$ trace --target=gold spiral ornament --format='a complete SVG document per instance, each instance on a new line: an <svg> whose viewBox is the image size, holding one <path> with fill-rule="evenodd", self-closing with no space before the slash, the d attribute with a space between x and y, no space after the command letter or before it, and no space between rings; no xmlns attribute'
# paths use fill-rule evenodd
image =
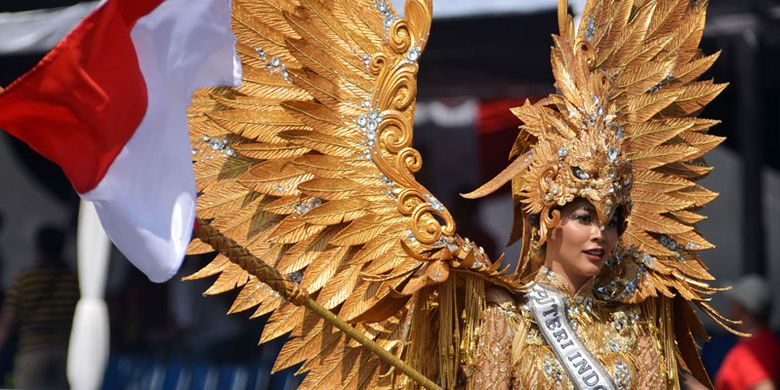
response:
<svg viewBox="0 0 780 390"><path fill-rule="evenodd" d="M390 44L390 48L397 54L404 54L411 46L413 39L413 34L406 19L399 19L391 26L388 32L388 43Z"/></svg>
<svg viewBox="0 0 780 390"><path fill-rule="evenodd" d="M384 71L380 73L380 80L376 80L380 87L377 90L377 94L374 99L379 108L384 109L391 108L400 111L404 111L408 109L415 100L416 90L416 77L418 68L416 64L410 64L404 60L392 67L387 67Z"/></svg>
<svg viewBox="0 0 780 390"><path fill-rule="evenodd" d="M411 146L412 142L412 136L411 131L408 131L409 119L402 112L395 110L388 110L383 112L383 120L379 123L376 131L377 137L381 142L380 144L389 152L394 154L399 152L403 149Z"/></svg>
<svg viewBox="0 0 780 390"><path fill-rule="evenodd" d="M422 167L422 158L419 152L415 149L408 147L400 152L397 157L398 163L402 166L406 168L410 173L417 173Z"/></svg>
<svg viewBox="0 0 780 390"><path fill-rule="evenodd" d="M412 223L414 236L418 241L424 244L433 244L440 238L443 230L441 224L433 215L436 211L427 203L419 203L412 213Z"/></svg>

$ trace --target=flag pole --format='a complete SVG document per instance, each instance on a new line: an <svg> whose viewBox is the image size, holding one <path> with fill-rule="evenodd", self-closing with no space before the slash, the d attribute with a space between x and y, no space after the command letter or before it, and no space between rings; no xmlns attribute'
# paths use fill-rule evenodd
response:
<svg viewBox="0 0 780 390"><path fill-rule="evenodd" d="M397 369L425 388L431 390L443 390L435 383L426 377L391 353L380 346L333 313L316 302L296 283L285 278L274 268L270 266L233 240L227 237L201 219L198 219L195 229L195 237L210 245L249 273L255 276L293 304L305 306L375 354L384 361Z"/></svg>

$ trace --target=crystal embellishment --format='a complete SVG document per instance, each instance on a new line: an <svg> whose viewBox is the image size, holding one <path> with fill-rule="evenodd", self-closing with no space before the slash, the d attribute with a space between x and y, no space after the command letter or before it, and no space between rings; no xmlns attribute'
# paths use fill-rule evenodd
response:
<svg viewBox="0 0 780 390"><path fill-rule="evenodd" d="M383 25L385 28L385 39L388 40L389 31L390 27L399 19L394 13L392 8L386 1L382 0L375 0L374 3L376 9L379 13L383 20Z"/></svg>
<svg viewBox="0 0 780 390"><path fill-rule="evenodd" d="M543 370L545 375L547 379L554 380L557 382L561 382L563 375L562 368L557 360L555 360L546 355L543 364Z"/></svg>
<svg viewBox="0 0 780 390"><path fill-rule="evenodd" d="M196 146L192 148L192 155L194 156L199 154L204 150L206 151L204 159L212 159L215 153L219 153L226 157L236 157L236 152L229 145L229 141L227 136L217 137L212 137L205 135L202 137L195 140ZM196 144L202 144L199 146Z"/></svg>
<svg viewBox="0 0 780 390"><path fill-rule="evenodd" d="M255 52L257 53L258 57L261 61L265 62L265 66L271 75L277 73L282 77L285 82L291 82L291 78L287 69L286 65L280 58L275 56L268 59L268 55L263 48L255 48Z"/></svg>
<svg viewBox="0 0 780 390"><path fill-rule="evenodd" d="M406 56L406 60L409 64L413 64L416 63L419 58L421 53L421 48L417 45L415 45L407 52Z"/></svg>
<svg viewBox="0 0 780 390"><path fill-rule="evenodd" d="M673 80L674 80L674 76L670 73L669 72L660 82L654 86L650 88L650 92L654 93L660 90L667 85Z"/></svg>
<svg viewBox="0 0 780 390"><path fill-rule="evenodd" d="M431 195L429 194L425 194L425 198L432 208L438 211L440 211L444 210L444 205L437 199Z"/></svg>
<svg viewBox="0 0 780 390"><path fill-rule="evenodd" d="M574 175L578 178L582 180L588 180L590 177L590 175L579 167L572 167L572 171Z"/></svg>
<svg viewBox="0 0 780 390"><path fill-rule="evenodd" d="M661 235L659 239L662 245L672 250L676 250L677 248L677 242L668 236L664 235Z"/></svg>
<svg viewBox="0 0 780 390"><path fill-rule="evenodd" d="M614 367L615 383L618 389L629 389L631 382L631 374L628 367L626 363L622 362L617 362Z"/></svg>
<svg viewBox="0 0 780 390"><path fill-rule="evenodd" d="M387 177L381 174L380 179L384 185L385 183L386 190L385 194L388 198L395 199L396 199L396 196L395 191L397 188L396 184L390 179Z"/></svg>
<svg viewBox="0 0 780 390"><path fill-rule="evenodd" d="M319 206L322 204L322 200L318 198L314 197L309 199L303 200L293 205L293 209L297 215L301 215L306 213Z"/></svg>
<svg viewBox="0 0 780 390"><path fill-rule="evenodd" d="M286 275L286 278L291 281L296 283L300 283L302 279L303 275L302 272L298 271Z"/></svg>
<svg viewBox="0 0 780 390"><path fill-rule="evenodd" d="M594 18L591 16L589 16L586 22L585 30L583 35L585 39L589 42L592 42L592 40L595 34L596 26Z"/></svg>
<svg viewBox="0 0 780 390"><path fill-rule="evenodd" d="M363 56L363 63L367 70L371 67L370 66L372 58L370 55L367 55Z"/></svg>
<svg viewBox="0 0 780 390"><path fill-rule="evenodd" d="M368 112L359 116L356 121L357 126L366 137L368 149L372 149L375 145L376 141L376 130L378 129L379 125L383 118L383 115L372 107L369 106Z"/></svg>
<svg viewBox="0 0 780 390"><path fill-rule="evenodd" d="M617 160L618 154L618 149L616 148L610 148L608 151L608 157L609 161L613 163Z"/></svg>

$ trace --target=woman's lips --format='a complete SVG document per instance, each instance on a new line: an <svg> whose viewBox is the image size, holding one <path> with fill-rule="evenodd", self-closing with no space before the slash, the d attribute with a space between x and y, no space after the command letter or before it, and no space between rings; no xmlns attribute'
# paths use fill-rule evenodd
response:
<svg viewBox="0 0 780 390"><path fill-rule="evenodd" d="M602 249L592 249L588 250L582 251L591 262L599 262L603 260L604 256L604 250Z"/></svg>

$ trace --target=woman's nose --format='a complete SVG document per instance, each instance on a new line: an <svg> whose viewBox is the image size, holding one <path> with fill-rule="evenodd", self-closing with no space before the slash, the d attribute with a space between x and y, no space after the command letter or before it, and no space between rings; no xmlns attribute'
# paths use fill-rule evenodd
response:
<svg viewBox="0 0 780 390"><path fill-rule="evenodd" d="M607 230L606 227L598 223L596 223L592 225L591 232L591 240L596 241L602 241L606 239Z"/></svg>

